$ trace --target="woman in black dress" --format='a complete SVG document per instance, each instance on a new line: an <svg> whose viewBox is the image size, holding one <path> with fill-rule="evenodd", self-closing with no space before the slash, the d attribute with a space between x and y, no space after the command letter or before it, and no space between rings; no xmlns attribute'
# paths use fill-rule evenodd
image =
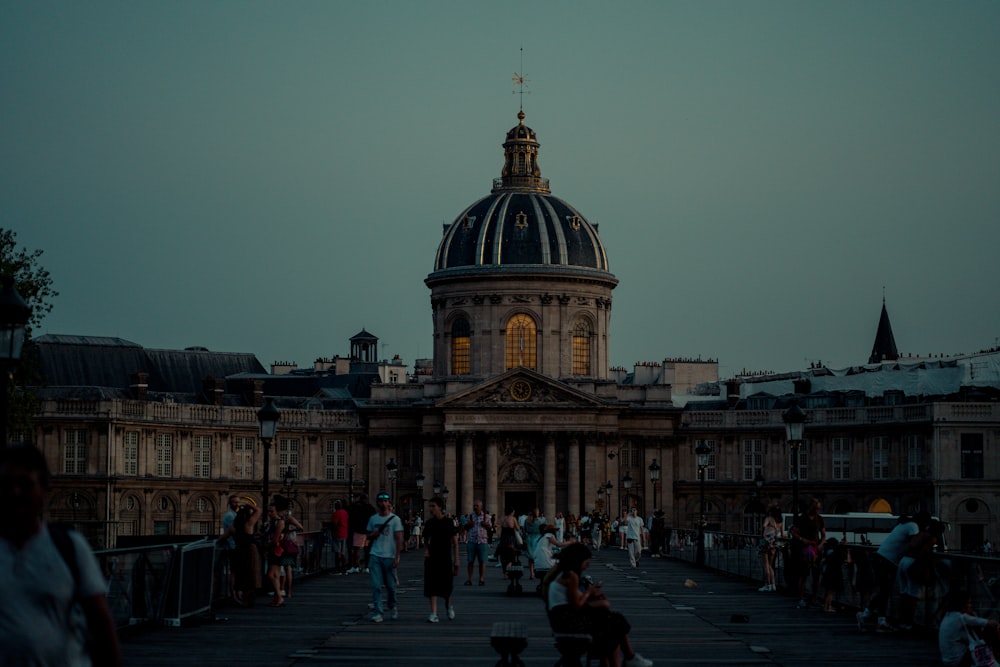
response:
<svg viewBox="0 0 1000 667"><path fill-rule="evenodd" d="M448 619L455 619L455 612L450 600L453 590L453 581L459 570L458 537L454 522L443 515L444 501L441 497L434 497L427 503L431 517L423 525L424 557L424 596L430 599L431 612L427 620L431 623L439 622L437 611L437 601L439 597L444 598Z"/></svg>

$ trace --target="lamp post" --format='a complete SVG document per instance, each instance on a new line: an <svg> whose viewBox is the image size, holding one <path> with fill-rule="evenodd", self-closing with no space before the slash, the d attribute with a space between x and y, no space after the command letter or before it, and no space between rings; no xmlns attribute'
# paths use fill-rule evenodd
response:
<svg viewBox="0 0 1000 667"><path fill-rule="evenodd" d="M612 499L613 491L614 486L610 479L605 483L604 487L607 497L607 505L609 509L613 509L612 503Z"/></svg>
<svg viewBox="0 0 1000 667"><path fill-rule="evenodd" d="M270 447L276 433L277 425L280 419L280 412L273 403L273 399L268 398L263 407L257 413L260 429L259 433L263 446L263 471L262 494L265 512L270 503L269 495L270 455Z"/></svg>
<svg viewBox="0 0 1000 667"><path fill-rule="evenodd" d="M297 500L298 491L295 487L295 474L291 466L287 466L283 475L282 494L290 501L290 507L294 507Z"/></svg>
<svg viewBox="0 0 1000 667"><path fill-rule="evenodd" d="M390 485L393 502L396 502L396 486L398 471L398 465L393 457L389 461L385 466L388 480Z"/></svg>
<svg viewBox="0 0 1000 667"><path fill-rule="evenodd" d="M352 463L348 465L349 481L349 489L348 504L353 503L354 499L353 496L354 472L356 465Z"/></svg>
<svg viewBox="0 0 1000 667"><path fill-rule="evenodd" d="M700 441L695 449L696 455L700 489L700 514L698 526L698 531L696 557L696 564L700 566L704 566L705 556L705 539L706 517L705 494L705 477L711 451L711 447L707 445L704 441Z"/></svg>
<svg viewBox="0 0 1000 667"><path fill-rule="evenodd" d="M604 498L605 490L604 485L599 485L597 490L597 494L598 504L603 509L604 502Z"/></svg>
<svg viewBox="0 0 1000 667"><path fill-rule="evenodd" d="M447 486L446 485L441 487L441 498L447 503L448 498L449 494L449 490Z"/></svg>
<svg viewBox="0 0 1000 667"><path fill-rule="evenodd" d="M7 447L8 441L10 376L21 355L26 335L26 328L32 312L15 288L13 276L2 276L2 289L0 289L0 373L2 377L0 384L0 447Z"/></svg>
<svg viewBox="0 0 1000 667"><path fill-rule="evenodd" d="M793 524L797 521L799 511L798 496L798 481L800 469L799 451L803 440L804 425L808 416L799 407L797 402L793 402L791 406L784 412L782 417L785 424L786 436L791 455L792 471L791 475L792 487L792 502Z"/></svg>
<svg viewBox="0 0 1000 667"><path fill-rule="evenodd" d="M435 496L440 496L442 489L442 485L439 480L435 480L432 487L432 490Z"/></svg>
<svg viewBox="0 0 1000 667"><path fill-rule="evenodd" d="M620 495L620 506L619 514L623 515L625 511L629 509L627 506L629 493L633 483L633 479L627 470L621 481L623 491Z"/></svg>
<svg viewBox="0 0 1000 667"><path fill-rule="evenodd" d="M423 490L424 484L426 479L422 472L418 472L415 478L415 482L420 498L420 504L419 515L423 515L423 508L425 501L423 494Z"/></svg>
<svg viewBox="0 0 1000 667"><path fill-rule="evenodd" d="M648 468L649 477L653 487L654 496L653 497L653 510L657 509L659 506L658 502L659 498L658 493L658 484L660 479L661 467L658 463L656 458L654 458Z"/></svg>

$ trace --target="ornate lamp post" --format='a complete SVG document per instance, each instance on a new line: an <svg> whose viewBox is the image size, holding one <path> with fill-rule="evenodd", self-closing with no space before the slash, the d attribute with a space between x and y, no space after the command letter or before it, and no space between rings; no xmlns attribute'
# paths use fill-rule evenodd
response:
<svg viewBox="0 0 1000 667"><path fill-rule="evenodd" d="M287 466L285 470L282 487L282 495L289 499L291 507L294 507L297 500L298 493L298 489L295 488L295 480L296 478L291 466Z"/></svg>
<svg viewBox="0 0 1000 667"><path fill-rule="evenodd" d="M276 433L277 425L280 419L280 412L273 403L273 399L268 398L263 407L257 413L260 428L259 435L263 445L263 470L262 497L265 510L270 505L269 493L270 459L270 447Z"/></svg>
<svg viewBox="0 0 1000 667"><path fill-rule="evenodd" d="M614 486L610 479L605 483L604 487L607 497L607 505L609 510L613 508L612 503L613 490Z"/></svg>
<svg viewBox="0 0 1000 667"><path fill-rule="evenodd" d="M653 487L654 496L653 497L653 503L654 507L651 509L657 509L659 506L658 484L660 479L661 467L657 462L657 458L654 458L648 468L649 477Z"/></svg>
<svg viewBox="0 0 1000 667"><path fill-rule="evenodd" d="M387 474L387 478L390 484L393 502L396 502L396 487L398 471L398 465L393 457L389 461L385 466Z"/></svg>
<svg viewBox="0 0 1000 667"><path fill-rule="evenodd" d="M604 498L605 490L604 485L600 485L597 490L597 494L598 504L599 505L603 506L604 502ZM603 509L603 507L600 508Z"/></svg>
<svg viewBox="0 0 1000 667"><path fill-rule="evenodd" d="M446 485L441 487L441 497L446 503L449 495L449 490L447 486Z"/></svg>
<svg viewBox="0 0 1000 667"><path fill-rule="evenodd" d="M803 410L799 407L797 402L793 402L791 406L783 414L786 431L786 439L788 443L791 455L792 469L791 479L792 483L792 501L793 523L797 521L799 511L798 494L798 483L800 468L799 450L803 440L804 427L807 417Z"/></svg>
<svg viewBox="0 0 1000 667"><path fill-rule="evenodd" d="M433 492L435 496L440 496L442 491L442 485L439 480L435 480L432 487Z"/></svg>
<svg viewBox="0 0 1000 667"><path fill-rule="evenodd" d="M27 306L14 285L13 276L3 276L0 292L0 374L3 378L0 382L0 447L6 447L8 443L8 432L10 376L14 368L20 359L26 334L26 327L32 313L31 308Z"/></svg>
<svg viewBox="0 0 1000 667"><path fill-rule="evenodd" d="M711 451L711 447L707 445L704 441L700 441L695 449L700 489L700 514L698 526L697 546L696 555L696 564L700 566L704 566L705 556L705 539L706 517L705 494L705 477Z"/></svg>

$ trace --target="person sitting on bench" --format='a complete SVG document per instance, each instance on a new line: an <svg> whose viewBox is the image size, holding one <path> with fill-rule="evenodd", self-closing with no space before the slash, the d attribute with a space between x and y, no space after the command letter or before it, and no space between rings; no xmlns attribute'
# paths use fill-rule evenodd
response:
<svg viewBox="0 0 1000 667"><path fill-rule="evenodd" d="M583 574L589 565L592 555L588 547L578 543L567 545L556 557L556 565L546 579L546 601L549 620L553 631L561 633L586 633L591 635L595 654L600 660L601 667L620 667L619 648L624 658L624 667L651 667L653 663L634 651L628 634L631 627L623 615L611 610L609 602L602 592L600 583L588 584Z"/></svg>

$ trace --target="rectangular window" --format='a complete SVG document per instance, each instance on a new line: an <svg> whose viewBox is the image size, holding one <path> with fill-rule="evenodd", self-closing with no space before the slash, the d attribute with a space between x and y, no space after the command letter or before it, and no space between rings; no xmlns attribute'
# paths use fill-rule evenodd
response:
<svg viewBox="0 0 1000 667"><path fill-rule="evenodd" d="M136 476L138 472L139 431L126 431L124 435L123 446L123 474L129 476Z"/></svg>
<svg viewBox="0 0 1000 667"><path fill-rule="evenodd" d="M708 456L708 462L705 473L705 477L706 481L715 481L717 478L717 469L716 465L717 453L717 441L713 440L696 440L696 446L703 443L709 447L711 451ZM699 480L697 466L697 460L696 458L695 478Z"/></svg>
<svg viewBox="0 0 1000 667"><path fill-rule="evenodd" d="M153 535L167 535L171 534L171 521L154 520L153 525Z"/></svg>
<svg viewBox="0 0 1000 667"><path fill-rule="evenodd" d="M64 461L63 472L67 474L85 474L87 470L86 465L88 432L84 429L69 429L64 432Z"/></svg>
<svg viewBox="0 0 1000 667"><path fill-rule="evenodd" d="M916 479L924 476L923 465L923 437L914 435L906 437L907 447L907 477L911 479Z"/></svg>
<svg viewBox="0 0 1000 667"><path fill-rule="evenodd" d="M171 477L173 474L172 466L173 462L173 435L166 433L158 433L156 437L156 456L157 476L162 477Z"/></svg>
<svg viewBox="0 0 1000 667"><path fill-rule="evenodd" d="M889 445L888 438L884 436L872 437L872 479L877 480L884 480L889 478Z"/></svg>
<svg viewBox="0 0 1000 667"><path fill-rule="evenodd" d="M245 480L254 479L254 449L256 442L256 438L244 436L234 436L233 443L233 476L237 479Z"/></svg>
<svg viewBox="0 0 1000 667"><path fill-rule="evenodd" d="M742 441L742 479L745 481L753 481L756 477L758 472L762 473L764 453L764 443L763 439L747 439Z"/></svg>
<svg viewBox="0 0 1000 667"><path fill-rule="evenodd" d="M337 481L346 481L346 476L347 440L327 440L325 444L325 479Z"/></svg>
<svg viewBox="0 0 1000 667"><path fill-rule="evenodd" d="M808 479L808 442L802 441L798 447L798 458L799 462L797 480L804 480ZM795 451L789 449L788 468L789 479L796 479L796 472L794 462Z"/></svg>
<svg viewBox="0 0 1000 667"><path fill-rule="evenodd" d="M982 433L961 433L961 477L964 479L984 479L983 437Z"/></svg>
<svg viewBox="0 0 1000 667"><path fill-rule="evenodd" d="M591 342L589 336L581 335L574 335L572 339L572 373L575 375L586 376L590 376L590 348Z"/></svg>
<svg viewBox="0 0 1000 667"><path fill-rule="evenodd" d="M452 342L452 374L458 375L470 373L470 357L471 339L467 336L453 337Z"/></svg>
<svg viewBox="0 0 1000 667"><path fill-rule="evenodd" d="M279 472L283 477L289 469L294 477L299 477L299 464L300 440L297 438L283 438L279 439L278 456Z"/></svg>
<svg viewBox="0 0 1000 667"><path fill-rule="evenodd" d="M192 521L191 527L193 535L209 535L211 530L211 523L207 521Z"/></svg>
<svg viewBox="0 0 1000 667"><path fill-rule="evenodd" d="M832 471L834 480L846 480L850 478L851 442L849 438L832 438L831 442L832 448Z"/></svg>
<svg viewBox="0 0 1000 667"><path fill-rule="evenodd" d="M193 443L194 469L194 477L201 478L210 478L211 472L212 436L193 436Z"/></svg>

